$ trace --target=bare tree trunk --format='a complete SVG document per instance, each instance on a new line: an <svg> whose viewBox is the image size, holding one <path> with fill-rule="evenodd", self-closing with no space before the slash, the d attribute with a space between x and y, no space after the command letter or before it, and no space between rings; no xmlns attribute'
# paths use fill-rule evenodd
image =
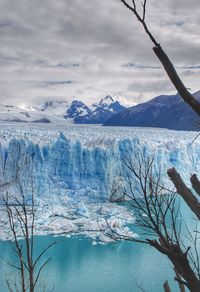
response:
<svg viewBox="0 0 200 292"><path fill-rule="evenodd" d="M190 291L191 292L195 292L200 291L200 281L191 267L190 263L187 256L189 249L184 252L183 252L177 244L173 244L164 238L160 238L159 242L156 240L148 240L149 244L154 247L161 253L167 256L173 264L177 272L184 280L181 280L177 278L175 279L180 283L186 285Z"/></svg>
<svg viewBox="0 0 200 292"><path fill-rule="evenodd" d="M166 281L163 286L165 292L171 292L170 285L169 287L168 281Z"/></svg>
<svg viewBox="0 0 200 292"><path fill-rule="evenodd" d="M200 220L200 204L197 199L192 192L185 184L182 179L180 175L176 170L175 168L172 168L167 171L169 177L172 181L177 190L177 193L180 194L190 208L196 215L199 220Z"/></svg>
<svg viewBox="0 0 200 292"><path fill-rule="evenodd" d="M182 276L182 278L186 281L179 280L178 278L176 279L180 285L181 282L181 284L185 283L185 285L189 288L190 292L195 292L200 291L200 282L196 276L194 272L189 264L187 257L187 255L178 255L177 257L173 255L174 256L168 256L173 264L174 264L176 271L177 269L178 274Z"/></svg>
<svg viewBox="0 0 200 292"><path fill-rule="evenodd" d="M181 279L182 281L181 277L177 271L175 267L174 266L175 275L176 273L176 278L179 284L179 286L180 292L186 292L185 289L185 288L184 284L181 283Z"/></svg>
<svg viewBox="0 0 200 292"><path fill-rule="evenodd" d="M156 55L162 64L168 76L180 95L186 103L188 103L191 108L199 115L200 115L200 104L194 97L187 89L184 85L182 81L178 75L172 63L167 55L160 45L158 46L153 47L153 50Z"/></svg>
<svg viewBox="0 0 200 292"><path fill-rule="evenodd" d="M199 196L200 196L200 181L198 179L196 174L193 174L190 179L190 180L192 184L193 189L194 189Z"/></svg>
<svg viewBox="0 0 200 292"><path fill-rule="evenodd" d="M43 263L39 263L39 262L45 254L49 248L50 248L57 243L53 242L44 249L41 252L34 260L34 256L33 258L35 248L33 239L34 235L35 225L34 226L35 218L35 211L34 198L32 195L32 208L26 205L25 197L22 188L21 191L21 198L16 197L12 197L6 196L3 200L5 204L5 208L8 218L12 236L13 236L13 247L17 254L19 261L20 267L18 267L14 264L8 263L12 267L20 271L20 283L14 283L20 286L20 291L25 292L27 291L32 292L36 291L36 286L38 282L40 275L42 271L51 259L50 257L46 259ZM21 236L19 230L23 235L24 243L20 244ZM7 280L7 285L10 291L12 289L10 284ZM23 254L22 249L23 249L25 254Z"/></svg>

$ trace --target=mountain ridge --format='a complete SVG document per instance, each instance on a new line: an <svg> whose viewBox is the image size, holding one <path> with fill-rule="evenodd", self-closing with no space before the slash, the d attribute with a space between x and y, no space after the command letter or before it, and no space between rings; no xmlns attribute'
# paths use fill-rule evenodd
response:
<svg viewBox="0 0 200 292"><path fill-rule="evenodd" d="M174 95L160 95L144 103L139 104L135 106L130 107L122 112L114 115L104 123L104 126L124 126L147 127L153 127L166 128L176 130L191 130L195 131L199 130L200 126L198 123L199 117L182 99L178 93ZM194 95L200 102L200 91L198 91Z"/></svg>

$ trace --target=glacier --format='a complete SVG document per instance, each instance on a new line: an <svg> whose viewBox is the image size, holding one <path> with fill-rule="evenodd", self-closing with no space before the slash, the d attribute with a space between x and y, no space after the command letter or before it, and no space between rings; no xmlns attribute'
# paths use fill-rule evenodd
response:
<svg viewBox="0 0 200 292"><path fill-rule="evenodd" d="M1 195L7 191L12 195L20 194L21 186L28 202L33 192L35 196L36 213L35 224L35 235L44 235L49 234L67 236L82 235L92 237L93 244L113 242L111 238L104 235L102 230L109 234L110 230L106 222L119 234L137 238L134 226L135 220L134 211L125 204L118 204L109 202L110 197L115 193L115 199L120 198L126 185L127 175L127 170L124 164L124 158L129 158L136 161L140 155L147 157L154 155L153 174L157 175L161 168L162 176L165 183L170 184L166 172L169 167L175 166L189 185L189 173L199 173L200 157L200 143L199 138L194 141L198 132L178 132L170 130L147 128L106 127L86 125L53 124L28 124L0 123L0 185ZM9 223L4 205L0 203L0 240L7 240L13 239L10 233ZM20 228L17 230L18 236L23 237ZM132 181L137 189L136 181Z"/></svg>
<svg viewBox="0 0 200 292"><path fill-rule="evenodd" d="M197 135L197 132L192 132L176 131L164 129L144 128L108 127L81 125L40 125L14 124L0 123L0 185L8 185L11 192L16 192L16 178L18 178L28 194L33 188L36 198L48 198L49 201L55 202L66 196L74 199L83 198L92 202L102 202L108 200L112 194L113 188L117 188L119 197L123 194L124 182L126 179L126 167L124 166L123 159L128 157L136 160L141 154L147 157L154 155L154 176L158 173L161 166L161 173L166 184L170 184L165 171L170 167L175 166L182 175L184 180L189 184L189 174L200 172L200 138L193 141Z"/></svg>

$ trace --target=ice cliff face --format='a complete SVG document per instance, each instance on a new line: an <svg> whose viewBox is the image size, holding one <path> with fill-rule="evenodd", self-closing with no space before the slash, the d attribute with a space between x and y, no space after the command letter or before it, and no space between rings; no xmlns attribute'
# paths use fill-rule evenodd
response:
<svg viewBox="0 0 200 292"><path fill-rule="evenodd" d="M23 186L28 186L30 190L32 184L36 193L39 197L53 195L59 195L86 196L92 199L104 199L107 197L111 171L109 168L112 158L110 151L104 149L96 148L92 149L83 147L80 142L73 143L62 134L61 133L56 141L50 145L45 145L41 147L29 141L19 140L14 139L9 142L8 147L0 147L0 181L7 184L11 182L12 186L17 176Z"/></svg>
<svg viewBox="0 0 200 292"><path fill-rule="evenodd" d="M110 128L102 127L81 127L75 126L63 129L63 133L59 133L61 129L39 128L34 127L23 129L8 127L1 127L0 136L1 141L0 150L0 183L9 185L12 191L16 191L15 187L17 178L29 194L33 188L35 193L38 197L48 197L52 200L56 200L60 196L68 196L76 198L82 196L95 201L108 199L111 195L113 190L117 189L118 196L122 196L124 178L126 181L127 170L123 163L124 158L129 157L134 160L141 154L147 157L155 154L154 173L156 175L161 167L164 179L169 184L165 171L170 167L175 166L180 171L187 183L190 172L200 174L200 141L191 142L197 134L193 132L178 132L165 130L145 129Z"/></svg>

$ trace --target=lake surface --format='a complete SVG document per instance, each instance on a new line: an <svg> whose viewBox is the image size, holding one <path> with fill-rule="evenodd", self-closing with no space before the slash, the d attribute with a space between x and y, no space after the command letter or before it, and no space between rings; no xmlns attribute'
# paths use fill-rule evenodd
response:
<svg viewBox="0 0 200 292"><path fill-rule="evenodd" d="M146 245L122 241L117 243L101 244L94 245L94 241L89 238L81 236L72 237L68 238L64 237L55 237L50 235L46 236L37 236L35 239L36 253L38 253L54 241L58 243L50 249L46 255L46 258L50 256L51 260L44 271L37 292L44 291L39 289L45 285L48 292L52 291L59 292L132 292L143 291L138 288L138 284L143 288L145 292L163 292L163 283L168 280L173 292L179 292L178 286L174 279L173 269L171 264L165 256L160 254L154 249ZM3 259L11 261L15 261L15 255L9 243L5 241L0 241L0 292L8 291L5 280L8 279L11 283L14 278L14 270L8 266ZM184 221L186 222L189 229L193 231L197 223L188 207L182 202L181 205L181 214L183 225L183 234L185 235ZM134 225L131 229L138 234L141 233Z"/></svg>
<svg viewBox="0 0 200 292"><path fill-rule="evenodd" d="M127 242L120 242L113 244L99 245L92 245L92 239L80 237L66 238L61 237L57 238L50 236L44 236L42 237L37 237L36 243L38 247L43 248L56 239L59 242L48 252L48 256L52 257L51 261L43 272L41 280L48 287L47 291L51 291L53 287L55 292L62 292L66 291L75 292L122 292L140 291L136 284L141 285L146 291L153 292L158 292L162 291L162 285L167 278L174 292L179 290L173 280L174 275L169 262L165 257L160 255L152 248L145 245ZM8 291L5 284L5 279L13 280L13 271L2 259L0 262L0 281L1 287L0 291ZM2 258L13 260L15 256L8 243L0 241L0 252Z"/></svg>

